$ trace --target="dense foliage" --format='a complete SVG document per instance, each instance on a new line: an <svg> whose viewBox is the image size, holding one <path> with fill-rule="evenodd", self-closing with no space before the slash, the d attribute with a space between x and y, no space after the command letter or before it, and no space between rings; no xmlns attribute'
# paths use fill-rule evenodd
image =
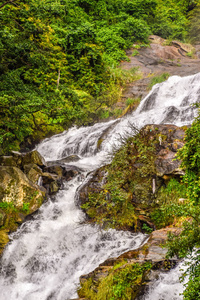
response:
<svg viewBox="0 0 200 300"><path fill-rule="evenodd" d="M189 35L192 43L197 44L199 44L200 42L200 4L198 4L195 8L190 14L190 26Z"/></svg>
<svg viewBox="0 0 200 300"><path fill-rule="evenodd" d="M180 199L186 199L186 185L180 182L179 176L173 179L173 175L167 177L166 182L158 173L156 165L158 164L157 160L159 152L163 150L163 146L160 142L161 138L165 144L165 149L169 149L171 145L170 135L173 130L167 129L164 134L157 126L153 130L150 124L138 132L136 128L130 124L135 135L127 138L119 138L122 145L119 150L114 151L114 157L111 164L102 168L103 172L99 172L102 183L101 190L95 191L95 189L88 189L89 197L82 207L89 217L90 220L105 226L123 229L132 229L136 230L140 229L148 233L153 230L144 221L148 221L158 229L175 223L182 215L185 208L186 202L180 203ZM156 185L155 190L153 190L153 180ZM143 215L142 224L140 220L142 214ZM102 180L103 174L106 174Z"/></svg>
<svg viewBox="0 0 200 300"><path fill-rule="evenodd" d="M164 1L160 0L102 0L98 1L90 0L61 0L55 1L49 0L21 1L17 0L5 1L0 0L0 122L0 138L1 152L6 152L10 150L19 148L20 143L29 137L39 139L50 133L59 131L74 123L81 124L89 123L96 115L101 115L103 107L109 106L119 98L120 85L124 83L116 67L119 61L127 59L124 51L135 42L147 43L148 34L153 33L166 37L185 39L187 32L188 21L187 17L188 13L195 5L195 0Z"/></svg>
<svg viewBox="0 0 200 300"><path fill-rule="evenodd" d="M200 261L200 249L199 251L200 243L200 195L200 114L193 123L191 127L186 131L185 144L183 148L179 152L179 158L182 159L182 168L186 171L183 180L187 187L187 200L182 210L178 209L176 212L185 217L185 221L183 225L183 229L180 235L178 236L171 235L169 239L169 256L177 255L180 257L184 257L192 255L190 258L188 270L185 275L189 273L189 281L186 285L186 288L184 292L184 299L189 300L199 299L200 293L200 286L199 282L200 274L200 269L199 265Z"/></svg>
<svg viewBox="0 0 200 300"><path fill-rule="evenodd" d="M152 267L151 263L147 262L143 264L136 263L130 264L126 263L126 261L122 261L117 263L109 272L108 276L107 276L99 281L92 281L91 278L83 283L79 292L79 297L85 297L90 300L119 300L117 299L124 300L130 300L135 298L140 290L146 274L150 271Z"/></svg>
<svg viewBox="0 0 200 300"><path fill-rule="evenodd" d="M140 207L147 208L154 197L152 193L152 177L154 174L155 169L154 165L156 144L158 144L158 136L151 139L142 131L139 132L130 124L136 136L120 138L122 145L120 149L115 151L112 163L106 167L106 183L102 186L102 190L98 193L90 193L88 200L82 207L92 221L108 227L123 229L131 228L137 230L137 220L138 218L136 210L139 205L138 200L143 199L143 206L140 202ZM137 165L141 165L138 169Z"/></svg>

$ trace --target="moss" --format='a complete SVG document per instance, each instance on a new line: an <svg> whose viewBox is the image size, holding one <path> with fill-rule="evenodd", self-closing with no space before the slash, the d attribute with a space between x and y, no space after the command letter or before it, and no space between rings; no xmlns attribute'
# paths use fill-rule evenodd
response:
<svg viewBox="0 0 200 300"><path fill-rule="evenodd" d="M9 241L8 232L9 231L5 229L1 230L3 229L0 229L0 256L2 253L4 248Z"/></svg>
<svg viewBox="0 0 200 300"><path fill-rule="evenodd" d="M166 186L161 187L161 189L157 191L156 195L155 202L153 209L151 213L151 218L158 229L167 226L174 224L179 222L179 218L182 217L178 215L181 208L181 206L187 205L187 201L184 203L180 203L179 200L182 199L186 199L187 190L187 186L183 183L177 178L170 178L166 184Z"/></svg>
<svg viewBox="0 0 200 300"><path fill-rule="evenodd" d="M143 264L135 263L128 263L124 261L119 262L110 269L109 274L105 277L103 272L100 277L99 275L97 280L95 279L95 275L86 280L81 284L81 288L78 292L79 297L84 297L90 300L115 300L119 299L124 300L131 300L135 299L142 287L145 282L145 277L152 267L151 263L147 262Z"/></svg>
<svg viewBox="0 0 200 300"><path fill-rule="evenodd" d="M103 141L103 139L99 139L97 143L97 149L100 149L101 145Z"/></svg>

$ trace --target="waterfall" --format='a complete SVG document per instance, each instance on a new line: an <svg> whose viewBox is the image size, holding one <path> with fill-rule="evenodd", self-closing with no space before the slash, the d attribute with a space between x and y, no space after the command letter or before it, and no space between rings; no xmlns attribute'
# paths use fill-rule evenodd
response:
<svg viewBox="0 0 200 300"><path fill-rule="evenodd" d="M184 281L181 285L179 280L184 271L186 271L187 268L184 261L177 266L173 269L168 272L161 272L158 279L156 280L150 288L148 294L143 296L140 300L177 300L182 299L181 293L182 295L184 288L184 283L186 283L187 279L186 277Z"/></svg>
<svg viewBox="0 0 200 300"><path fill-rule="evenodd" d="M79 128L74 127L65 132L43 141L37 148L47 161L55 161L70 155L76 155L80 158L68 164L82 168L82 175L66 183L63 189L59 191L55 197L42 205L38 214L24 224L14 233L10 235L11 241L4 251L1 261L0 290L0 299L5 300L9 299L14 300L65 300L75 298L80 276L93 270L101 263L110 257L116 257L128 250L137 248L145 241L146 236L140 233L136 234L111 229L106 231L102 230L97 226L92 226L84 223L85 216L83 212L75 206L74 200L77 189L87 178L87 173L107 163L110 159L109 155L113 147L120 147L120 135L132 135L130 123L139 128L146 124L155 123L159 124L170 123L177 125L189 125L197 114L197 109L192 104L200 100L200 73L182 78L177 76L170 77L166 82L155 85L150 93L141 102L137 110L127 117L112 121ZM158 294L151 299L157 300L161 299ZM172 299L181 299L178 295Z"/></svg>

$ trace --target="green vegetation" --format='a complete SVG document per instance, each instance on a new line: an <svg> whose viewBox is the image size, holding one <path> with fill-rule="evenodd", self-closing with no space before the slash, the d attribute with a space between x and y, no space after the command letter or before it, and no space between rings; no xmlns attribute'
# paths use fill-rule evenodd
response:
<svg viewBox="0 0 200 300"><path fill-rule="evenodd" d="M154 198L152 191L152 176L155 172L154 162L155 158L155 147L156 143L159 143L158 138L154 136L154 139L149 139L144 132L140 132L136 136L125 139L123 145L115 154L112 163L106 167L106 173L108 171L107 182L103 187L101 192L97 193L90 193L88 201L82 205L82 207L90 218L94 221L105 226L123 229L133 227L137 228L137 216L135 208L135 199L142 199L143 203L140 205L146 208L149 206L149 201ZM141 166L138 168L134 166L136 164Z"/></svg>
<svg viewBox="0 0 200 300"><path fill-rule="evenodd" d="M180 177L173 178L173 174L165 183L164 179L156 175L157 173L155 164L156 154L163 148L160 144L160 136L167 146L171 145L170 138L161 133L158 128L152 129L146 126L138 133L133 126L133 131L135 130L136 135L128 138L124 138L123 144L121 148L115 152L112 163L103 169L106 174L106 182L98 192L90 191L88 199L82 206L82 207L89 217L90 220L106 227L111 227L123 229L137 229L140 212L145 213L146 218L155 225L158 229L180 221L180 217L182 217L182 212L189 203L184 200L187 196L185 183L180 182ZM144 222L141 229L149 233L152 229ZM153 180L156 180L156 189L153 193L152 184Z"/></svg>
<svg viewBox="0 0 200 300"><path fill-rule="evenodd" d="M199 282L200 274L200 209L199 201L200 197L200 113L189 129L187 129L185 139L185 145L178 152L178 158L182 160L182 167L185 173L184 177L176 176L169 176L163 177L164 181L159 182L157 177L157 189L154 195L152 192L152 179L155 174L155 155L159 149L159 137L161 134L157 128L153 131L148 127L141 130L139 134L126 140L120 150L116 151L113 161L106 171L108 171L107 182L103 187L103 191L95 195L90 195L89 201L85 206L86 212L97 222L118 228L126 228L132 224L136 227L138 216L138 211L142 209L158 229L170 225L181 226L183 231L178 235L170 234L168 242L168 256L172 257L176 255L181 258L189 256L195 251L195 255L191 258L187 272L183 276L189 275L189 281L183 294L185 300L193 300L199 299L200 291L200 286ZM150 233L152 229L147 225L149 223L144 223L142 228L145 232ZM167 144L168 140L163 134L162 139ZM113 280L109 283L113 286ZM112 293L112 287L108 291Z"/></svg>
<svg viewBox="0 0 200 300"><path fill-rule="evenodd" d="M169 40L178 39L185 41L189 36L194 43L198 43L200 39L199 21L200 9L199 0L102 0L98 1L90 0L22 0L0 1L0 154L19 149L22 143L37 141L48 135L62 131L73 124L82 125L89 124L101 118L121 115L121 110L114 110L110 107L120 99L121 91L124 85L140 76L136 70L122 71L118 66L120 62L128 59L125 50L137 42L133 55L137 54L138 47L148 45L148 34L156 34ZM137 227L138 214L136 210L138 199L142 199L139 207L147 209L157 228L171 224L181 217L185 220L183 231L179 237L171 236L169 244L169 255L178 254L181 258L200 246L200 210L199 206L200 192L200 118L199 116L187 131L186 144L179 153L185 173L182 183L173 178L153 195L152 190L152 179L155 174L154 163L156 150L159 143L158 137L152 136L148 140L143 133L127 140L120 150L116 152L112 163L108 169L108 180L100 194L90 194L88 202L82 206L90 218L101 224L117 228ZM117 270L108 276L108 280L114 286L114 290L106 291L106 277L102 282L102 293L109 295L110 299L123 299L124 294L131 299L130 282L137 282L136 273L142 275L141 266L134 267L126 266L119 274ZM19 210L11 203L1 202L0 207L0 220L7 214L4 225L5 229L14 230L20 222L19 214L29 214L29 203L25 203ZM198 299L200 292L200 268L198 264L200 260L200 254L198 250L189 270L190 279L184 294L184 299ZM169 74L165 73L152 79L151 86L168 78ZM134 105L135 100L127 99L127 106ZM148 226L144 224L143 229L150 232ZM188 199L179 203L179 198Z"/></svg>
<svg viewBox="0 0 200 300"><path fill-rule="evenodd" d="M162 186L158 191L156 195L156 205L154 209L151 213L151 218L154 223L158 229L169 225L172 224L182 216L182 211L186 209L185 208L188 203L186 197L187 192L187 188L185 184L181 182L177 179L174 178L170 179L166 186Z"/></svg>
<svg viewBox="0 0 200 300"><path fill-rule="evenodd" d="M0 202L0 231L2 230L6 230L9 232L15 231L20 223L22 223L21 217L26 215L30 213L30 208L29 210L30 203L23 203L23 206L19 207L17 206L11 201L12 202Z"/></svg>
<svg viewBox="0 0 200 300"><path fill-rule="evenodd" d="M144 280L144 276L150 271L151 267L151 263L147 262L143 264L137 264L139 263L131 264L127 264L123 261L112 268L108 276L104 277L96 284L92 280L91 278L83 283L81 288L79 292L79 297L85 297L90 300L107 300L105 299L114 300L120 299L124 300L128 300L135 299L136 294L137 295Z"/></svg>
<svg viewBox="0 0 200 300"><path fill-rule="evenodd" d="M140 102L140 98L127 98L126 103L127 107L128 106L138 105Z"/></svg>
<svg viewBox="0 0 200 300"><path fill-rule="evenodd" d="M134 50L132 54L133 57L139 54L139 51L135 50Z"/></svg>
<svg viewBox="0 0 200 300"><path fill-rule="evenodd" d="M190 261L188 269L185 275L189 273L189 281L186 285L186 288L183 294L184 296L184 300L188 300L199 299L200 291L200 286L199 282L200 274L200 269L199 265L200 259L200 254L199 250L200 244L200 208L199 204L200 196L200 114L193 123L191 127L186 131L185 144L183 148L179 152L179 158L182 159L182 167L185 171L185 176L184 174L183 180L187 187L186 195L188 200L186 205L184 205L182 211L179 210L180 215L184 216L185 220L181 234L179 236L171 235L170 234L168 246L169 248L168 255L173 257L174 253L180 257L185 257L191 254L194 250L195 254L191 261Z"/></svg>
<svg viewBox="0 0 200 300"><path fill-rule="evenodd" d="M1 202L0 204L0 208L3 209L1 210L7 212L5 213L16 212L17 210L15 206L14 206L13 202Z"/></svg>
<svg viewBox="0 0 200 300"><path fill-rule="evenodd" d="M146 234L150 234L153 230L153 229L149 227L149 226L144 223L142 227L142 229Z"/></svg>
<svg viewBox="0 0 200 300"><path fill-rule="evenodd" d="M170 136L168 137L160 133L159 128L152 130L150 126L145 127L135 136L124 140L124 143L120 150L116 151L113 161L107 168L106 184L102 188L101 192L94 194L90 194L89 201L84 204L84 208L90 218L100 224L117 228L136 228L140 212L159 229L171 225L182 227L182 232L178 235L170 234L168 244L168 256L172 257L176 255L181 258L186 257L194 252L196 254L191 258L187 272L183 276L189 275L189 281L183 294L185 300L193 300L199 299L200 291L200 286L199 282L200 274L200 207L199 203L200 195L200 113L189 129L187 129L185 139L185 145L178 152L178 158L182 160L182 167L185 173L182 177L177 175L167 176L159 179L159 175L156 179L157 185L155 193L152 192L152 178L156 177L155 162L156 155L160 150L159 136L161 136L166 148L171 145ZM142 228L145 232L150 233L152 230L145 221ZM113 280L108 283L108 292L112 293Z"/></svg>
<svg viewBox="0 0 200 300"><path fill-rule="evenodd" d="M165 38L167 37L183 39L187 36L188 14L196 5L196 1L181 0L177 1L171 0L167 2L160 0L103 0L99 1L89 0L59 0L55 2L51 0L10 1L0 0L0 116L0 153L7 153L11 150L18 149L25 139L30 143L34 140L38 141L45 136L55 133L67 128L74 123L78 125L87 124L104 116L104 111L118 100L121 83L116 76L119 71L118 65L120 61L128 59L124 51L135 42L148 43L147 37L151 33L158 34Z"/></svg>
<svg viewBox="0 0 200 300"><path fill-rule="evenodd" d="M198 4L194 10L190 13L190 27L189 34L191 43L196 44L198 44L200 41L200 4Z"/></svg>
<svg viewBox="0 0 200 300"><path fill-rule="evenodd" d="M149 89L151 89L154 85L158 83L162 83L162 82L167 80L170 75L170 74L166 72L167 73L163 73L160 75L152 77L149 85L148 86Z"/></svg>
<svg viewBox="0 0 200 300"><path fill-rule="evenodd" d="M27 214L30 212L30 203L23 203L22 211Z"/></svg>

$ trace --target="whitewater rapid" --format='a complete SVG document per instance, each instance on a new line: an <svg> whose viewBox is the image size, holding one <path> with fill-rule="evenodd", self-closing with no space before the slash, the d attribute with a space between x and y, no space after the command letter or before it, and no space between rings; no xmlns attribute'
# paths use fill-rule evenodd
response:
<svg viewBox="0 0 200 300"><path fill-rule="evenodd" d="M52 300L65 300L77 297L77 290L80 276L91 271L108 258L115 257L128 250L138 248L146 239L146 235L113 230L103 231L97 226L92 226L84 223L85 215L75 204L76 191L87 178L87 174L110 161L113 147L119 147L121 142L121 136L133 134L130 124L140 128L146 124L174 124L179 126L191 124L197 113L197 108L191 105L200 100L200 72L198 74L182 78L177 76L170 77L166 82L156 85L139 106L135 112L124 118L104 123L99 123L89 127L72 128L65 132L43 141L37 148L47 161L55 161L73 154L79 156L79 161L68 163L82 169L82 175L75 178L65 184L64 188L57 193L56 197L43 204L38 213L32 220L25 223L14 233L10 235L11 241L5 250L1 260L0 295L0 300ZM147 299L158 300L167 299L157 293ZM171 298L175 300L183 299L178 294Z"/></svg>

